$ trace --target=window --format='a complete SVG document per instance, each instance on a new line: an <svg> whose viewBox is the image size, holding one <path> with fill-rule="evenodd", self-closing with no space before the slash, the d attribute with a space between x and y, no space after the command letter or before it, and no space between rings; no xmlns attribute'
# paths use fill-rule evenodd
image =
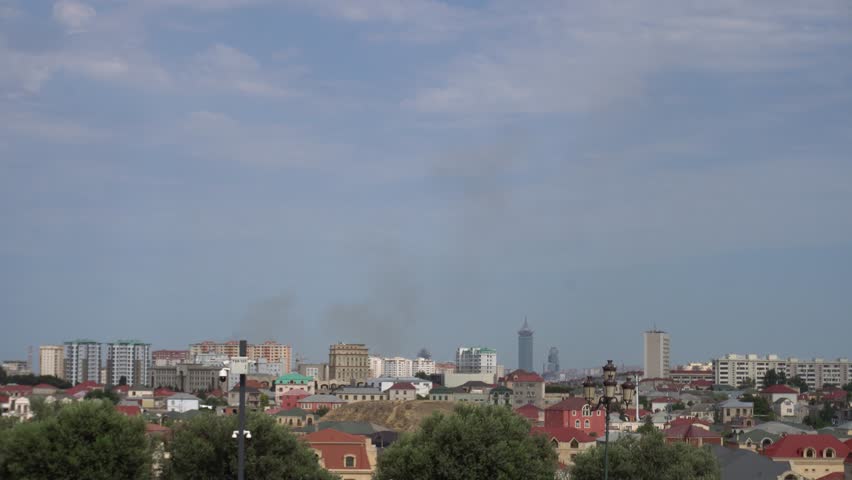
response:
<svg viewBox="0 0 852 480"><path fill-rule="evenodd" d="M833 448L826 448L823 453L823 457L826 458L833 458L837 455L836 454Z"/></svg>
<svg viewBox="0 0 852 480"><path fill-rule="evenodd" d="M356 456L348 455L344 457L344 466L347 468L354 468L356 464L355 457Z"/></svg>
<svg viewBox="0 0 852 480"><path fill-rule="evenodd" d="M584 423L584 428L590 428L590 422L589 420L585 420Z"/></svg>
<svg viewBox="0 0 852 480"><path fill-rule="evenodd" d="M575 428L580 428L580 420L575 420Z"/></svg>
<svg viewBox="0 0 852 480"><path fill-rule="evenodd" d="M572 439L571 444L570 442L570 447L573 449L579 448L579 443L576 439Z"/></svg>
<svg viewBox="0 0 852 480"><path fill-rule="evenodd" d="M812 448L808 448L806 449L805 450L803 456L807 458L814 458L816 455L816 453L814 449Z"/></svg>
<svg viewBox="0 0 852 480"><path fill-rule="evenodd" d="M582 409L582 415L585 416L591 416L591 409L589 405L584 405Z"/></svg>

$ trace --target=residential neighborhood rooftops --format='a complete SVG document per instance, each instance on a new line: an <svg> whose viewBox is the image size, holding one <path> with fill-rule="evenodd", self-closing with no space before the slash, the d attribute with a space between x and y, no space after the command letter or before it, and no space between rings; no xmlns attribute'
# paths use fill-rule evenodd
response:
<svg viewBox="0 0 852 480"><path fill-rule="evenodd" d="M737 399L730 399L720 403L719 406L723 408L753 408L753 402L744 402Z"/></svg>
<svg viewBox="0 0 852 480"><path fill-rule="evenodd" d="M748 450L731 448L711 444L710 448L717 459L721 468L722 478L735 479L743 479L774 480L791 471L790 463L785 461L776 461L761 455L757 455Z"/></svg>
<svg viewBox="0 0 852 480"><path fill-rule="evenodd" d="M533 404L528 404L514 409L515 412L524 417L534 421L538 421L540 413L544 410L537 407Z"/></svg>
<svg viewBox="0 0 852 480"><path fill-rule="evenodd" d="M812 456L815 458L846 458L850 452L850 447L845 444L832 435L816 434L810 435L788 435L781 438L773 444L765 448L764 454L772 458L800 458Z"/></svg>
<svg viewBox="0 0 852 480"><path fill-rule="evenodd" d="M302 439L321 452L322 460L326 469L333 470L345 470L354 468L345 466L345 457L354 456L356 469L368 470L372 468L366 450L366 437L350 434L332 429L326 429L304 435Z"/></svg>
<svg viewBox="0 0 852 480"><path fill-rule="evenodd" d="M547 407L547 410L563 410L561 411L570 410L582 410L583 406L587 405L585 399L578 397L569 397L551 406Z"/></svg>
<svg viewBox="0 0 852 480"><path fill-rule="evenodd" d="M544 382L544 380L541 376L534 372L530 372L520 369L519 369L505 375L504 380L514 382Z"/></svg>

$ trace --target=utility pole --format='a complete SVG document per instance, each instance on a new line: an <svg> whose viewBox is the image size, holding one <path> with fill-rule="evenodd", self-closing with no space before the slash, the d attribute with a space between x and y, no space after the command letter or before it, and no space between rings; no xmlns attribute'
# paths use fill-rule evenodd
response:
<svg viewBox="0 0 852 480"><path fill-rule="evenodd" d="M238 420L239 424L238 429L238 480L245 480L245 407L246 385L246 368L240 369L239 378L239 416ZM247 355L247 340L240 340L239 345L239 356L244 359Z"/></svg>

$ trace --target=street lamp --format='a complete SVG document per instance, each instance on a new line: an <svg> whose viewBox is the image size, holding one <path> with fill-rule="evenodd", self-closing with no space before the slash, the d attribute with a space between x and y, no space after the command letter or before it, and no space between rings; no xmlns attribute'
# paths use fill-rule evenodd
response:
<svg viewBox="0 0 852 480"><path fill-rule="evenodd" d="M616 367L610 359L603 368L603 396L597 397L597 386L591 376L588 376L586 380L583 384L584 397L587 403L591 406L596 404L595 410L604 407L605 411L605 461L604 480L608 480L608 446L609 436L610 414L613 410L617 410L619 403L628 406L631 404L636 387L629 378L621 385L622 393L622 398L620 401L616 396L616 389L618 385L616 379Z"/></svg>

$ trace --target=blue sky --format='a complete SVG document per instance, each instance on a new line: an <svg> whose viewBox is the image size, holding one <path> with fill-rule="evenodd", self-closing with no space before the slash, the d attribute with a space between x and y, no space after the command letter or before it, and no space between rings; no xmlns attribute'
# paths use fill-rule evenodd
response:
<svg viewBox="0 0 852 480"><path fill-rule="evenodd" d="M516 365L516 332L526 315L536 333L536 362L543 364L548 346L558 346L564 366L594 366L608 359L638 364L643 330L655 325L671 332L674 361L696 361L731 352L834 357L851 355L848 336L852 304L852 6L846 0L682 2L561 1L275 0L0 0L0 313L0 358L24 358L25 347L88 336L105 342L133 336L167 349L206 339L278 339L313 361L321 360L335 341L363 341L379 353L412 355L423 345L445 360L461 344L493 345L507 367Z"/></svg>

